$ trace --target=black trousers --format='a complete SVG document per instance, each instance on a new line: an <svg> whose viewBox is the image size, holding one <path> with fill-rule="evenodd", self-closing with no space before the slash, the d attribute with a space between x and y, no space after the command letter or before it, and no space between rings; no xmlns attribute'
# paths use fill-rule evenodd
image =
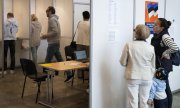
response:
<svg viewBox="0 0 180 108"><path fill-rule="evenodd" d="M10 56L11 60L10 69L13 70L15 69L15 40L4 40L4 70L7 70L7 61L8 49L10 49Z"/></svg>
<svg viewBox="0 0 180 108"><path fill-rule="evenodd" d="M167 97L166 99L158 100L154 99L154 108L168 108L168 102Z"/></svg>
<svg viewBox="0 0 180 108"><path fill-rule="evenodd" d="M167 95L168 107L166 108L172 108L173 95L172 94L169 84L169 79L167 79L166 82L166 90L165 90Z"/></svg>

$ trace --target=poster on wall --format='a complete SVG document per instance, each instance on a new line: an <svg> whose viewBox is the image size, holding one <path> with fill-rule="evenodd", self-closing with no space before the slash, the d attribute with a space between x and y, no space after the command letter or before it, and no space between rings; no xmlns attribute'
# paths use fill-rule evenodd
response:
<svg viewBox="0 0 180 108"><path fill-rule="evenodd" d="M154 23L158 18L158 2L145 1L145 25L149 27L151 35L152 34L154 33L153 30Z"/></svg>

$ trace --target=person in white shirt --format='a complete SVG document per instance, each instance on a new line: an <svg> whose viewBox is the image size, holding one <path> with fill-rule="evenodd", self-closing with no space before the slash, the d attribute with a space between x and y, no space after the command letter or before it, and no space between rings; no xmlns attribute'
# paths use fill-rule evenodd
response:
<svg viewBox="0 0 180 108"><path fill-rule="evenodd" d="M80 50L86 50L87 54L87 57L89 57L89 52L90 38L90 23L89 21L90 17L90 13L87 11L85 11L82 13L83 17L83 21L80 21L77 26L77 35L75 37L77 45L77 49Z"/></svg>
<svg viewBox="0 0 180 108"><path fill-rule="evenodd" d="M77 30L74 32L76 32L75 35L75 39L77 46L76 50L85 50L87 55L87 58L89 58L90 48L89 50L90 40L90 23L89 21L90 17L90 13L88 11L84 11L82 12L83 20L84 21L80 21L77 26ZM65 72L67 73L67 77L65 81L66 82L70 80L74 75L74 74L70 72ZM80 72L78 72L78 77L82 77L82 73Z"/></svg>
<svg viewBox="0 0 180 108"><path fill-rule="evenodd" d="M14 14L12 13L7 13L7 19L4 24L4 74L8 73L6 72L7 68L7 61L8 49L10 49L11 64L10 65L10 73L14 73L15 65L15 49L16 41L15 43L16 39L16 34L18 31L18 26L17 22L14 18Z"/></svg>
<svg viewBox="0 0 180 108"><path fill-rule="evenodd" d="M152 82L152 78L154 74L155 70L155 56L154 47L148 43L147 44L146 40L149 36L149 28L144 25L140 24L141 25L137 25L135 29L135 37L136 39L134 41L126 43L126 44L122 53L120 61L121 65L126 67L125 70L125 78L127 82L127 91L128 107L126 108L148 108L148 104L147 103L151 86Z"/></svg>

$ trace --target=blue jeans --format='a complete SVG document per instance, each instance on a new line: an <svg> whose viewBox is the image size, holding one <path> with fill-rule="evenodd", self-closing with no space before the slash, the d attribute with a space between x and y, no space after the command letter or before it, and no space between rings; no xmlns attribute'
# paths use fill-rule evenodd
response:
<svg viewBox="0 0 180 108"><path fill-rule="evenodd" d="M58 62L64 61L63 60L61 54L59 50L60 47L59 43L54 43L56 44L48 44L47 52L46 56L45 63L50 63L53 58L54 55ZM46 73L47 73L47 69L45 68L43 68L43 72ZM55 71L57 75L59 73Z"/></svg>
<svg viewBox="0 0 180 108"><path fill-rule="evenodd" d="M63 60L61 54L59 50L60 46L59 43L55 43L53 44L48 44L47 52L45 61L46 63L50 63L53 58L54 55L58 62L64 61Z"/></svg>
<svg viewBox="0 0 180 108"><path fill-rule="evenodd" d="M37 64L37 51L39 46L34 46L36 47L31 47L32 58L35 64Z"/></svg>

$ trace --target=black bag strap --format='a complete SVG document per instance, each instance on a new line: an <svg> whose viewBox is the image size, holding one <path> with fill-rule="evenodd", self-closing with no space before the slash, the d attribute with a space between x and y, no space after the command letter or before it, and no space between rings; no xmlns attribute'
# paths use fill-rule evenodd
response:
<svg viewBox="0 0 180 108"><path fill-rule="evenodd" d="M161 59L160 57L157 57L157 59L159 63L160 66L162 66Z"/></svg>
<svg viewBox="0 0 180 108"><path fill-rule="evenodd" d="M75 35L76 35L79 24L81 21L79 21L76 28L75 32L72 39L72 43L74 41Z"/></svg>

